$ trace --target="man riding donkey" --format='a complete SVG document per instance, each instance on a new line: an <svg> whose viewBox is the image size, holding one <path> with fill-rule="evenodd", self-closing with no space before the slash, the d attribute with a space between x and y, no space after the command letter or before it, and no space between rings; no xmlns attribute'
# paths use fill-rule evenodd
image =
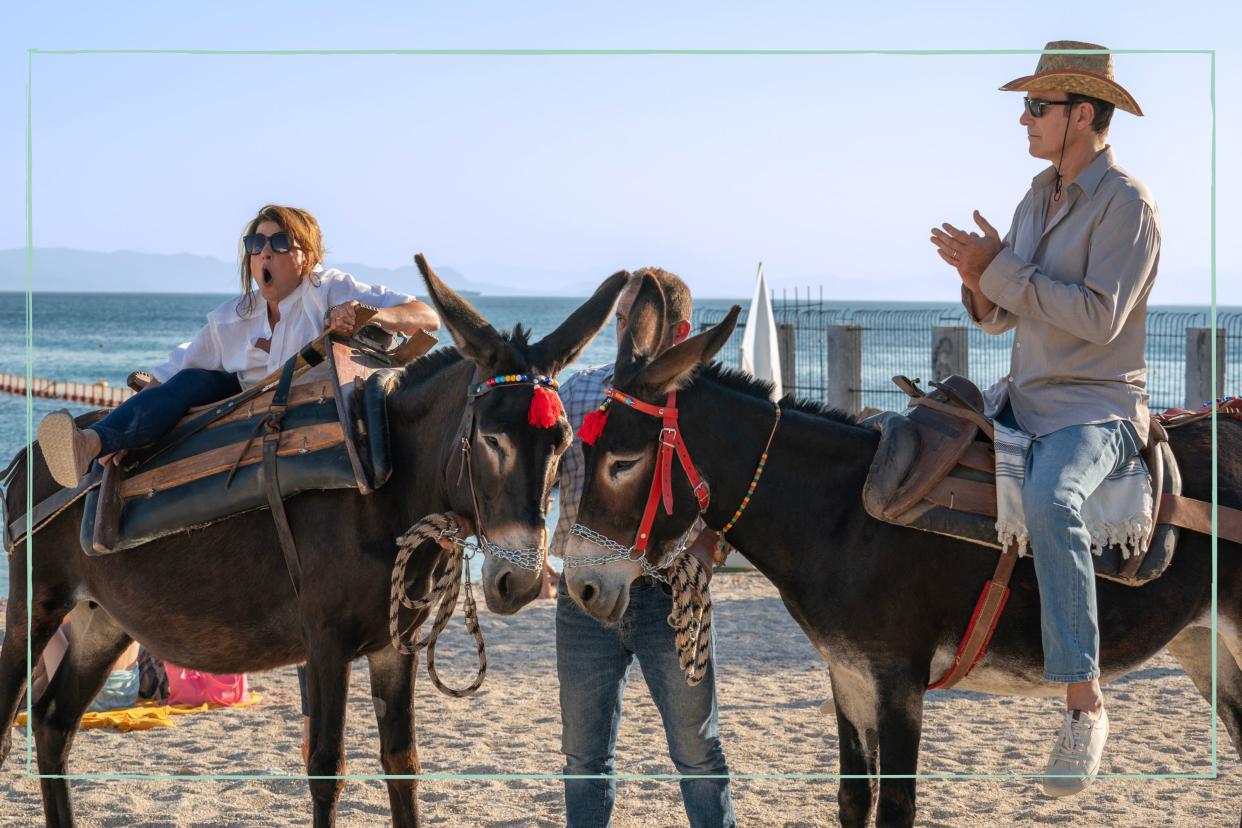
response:
<svg viewBox="0 0 1242 828"><path fill-rule="evenodd" d="M674 630L667 621L674 603L668 585L649 573L634 581L624 610L608 626L587 614L569 597L563 576L557 590L556 643L566 775L609 775L615 773L615 751L624 691L632 664L636 657L663 721L671 756L678 772L685 775L680 784L689 823L696 828L735 826L728 771L720 739L714 670L714 646L709 645L707 663L701 681L689 687L678 660ZM564 556L583 493L585 468L582 443L591 444L602 425L600 403L613 379L613 363L575 373L560 389L567 416L578 438L566 452L559 465L560 515L549 553ZM669 324L655 356L686 339L690 332L691 294L681 278L655 267L637 270L616 302L617 339L630 335L630 313L643 280L654 280L667 301ZM616 794L616 779L565 779L567 825L596 827L609 825ZM700 519L690 531L688 551L709 563L718 536L704 527Z"/></svg>
<svg viewBox="0 0 1242 828"><path fill-rule="evenodd" d="M1109 725L1099 681L1099 638L1091 536L1081 514L1083 503L1102 481L1138 453L1147 440L1149 423L1144 352L1147 303L1157 272L1161 231L1155 203L1147 187L1117 165L1106 135L1115 107L1142 116L1134 97L1113 80L1113 59L1104 47L1073 41L1049 42L1034 74L1016 79L1000 89L1027 93L1020 122L1026 128L1030 155L1054 163L1034 178L1003 240L977 210L973 217L983 234L964 232L947 223L930 231L941 258L956 269L963 283L962 300L974 322L991 335L1015 331L1009 373L986 392L986 413L1003 426L1024 432L1030 439L1021 498L1040 591L1045 680L1066 684L1066 710L1045 771L1044 788L1049 795L1066 796L1082 790L1098 772Z"/></svg>

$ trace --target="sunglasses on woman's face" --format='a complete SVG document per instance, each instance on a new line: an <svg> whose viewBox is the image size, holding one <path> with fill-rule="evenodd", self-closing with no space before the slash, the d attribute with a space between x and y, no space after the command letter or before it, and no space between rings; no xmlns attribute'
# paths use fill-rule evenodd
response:
<svg viewBox="0 0 1242 828"><path fill-rule="evenodd" d="M1024 102L1027 110L1033 118L1041 118L1045 113L1045 108L1049 106L1072 106L1073 102L1068 100L1064 101L1051 101L1037 98L1025 97Z"/></svg>
<svg viewBox="0 0 1242 828"><path fill-rule="evenodd" d="M292 249L287 231L280 231L269 236L256 232L244 236L243 242L246 252L251 255L259 255L269 242L273 253L287 253Z"/></svg>

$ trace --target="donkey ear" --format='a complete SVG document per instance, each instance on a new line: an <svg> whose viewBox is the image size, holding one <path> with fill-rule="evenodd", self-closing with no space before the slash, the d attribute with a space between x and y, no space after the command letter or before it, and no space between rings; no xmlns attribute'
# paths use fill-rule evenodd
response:
<svg viewBox="0 0 1242 828"><path fill-rule="evenodd" d="M618 297L630 278L629 271L619 271L603 282L589 299L569 316L559 327L531 347L531 365L549 375L554 376L563 368L574 361L595 336L610 317Z"/></svg>
<svg viewBox="0 0 1242 828"><path fill-rule="evenodd" d="M466 358L483 365L491 365L497 362L506 347L502 337L486 319L462 297L446 285L432 270L423 255L415 254L415 261L426 285L429 296L443 323L449 330L458 349Z"/></svg>
<svg viewBox="0 0 1242 828"><path fill-rule="evenodd" d="M661 286L651 275L644 273L639 278L639 287L625 320L625 329L620 336L617 367L632 366L642 357L649 357L658 352L666 327L666 301Z"/></svg>
<svg viewBox="0 0 1242 828"><path fill-rule="evenodd" d="M656 396L669 393L684 387L699 368L709 362L725 344L734 330L741 307L735 304L722 321L706 331L670 348L642 370L636 379L636 385L648 389L653 389Z"/></svg>

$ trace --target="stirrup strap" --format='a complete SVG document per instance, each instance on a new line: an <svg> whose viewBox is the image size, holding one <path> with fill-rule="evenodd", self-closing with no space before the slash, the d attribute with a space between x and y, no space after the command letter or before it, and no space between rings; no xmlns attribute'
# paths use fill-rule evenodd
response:
<svg viewBox="0 0 1242 828"><path fill-rule="evenodd" d="M951 688L967 676L985 653L1010 592L1008 584L1018 557L1018 544L1011 543L1005 547L992 578L985 584L965 634L959 645L950 670L938 681L928 686L928 690Z"/></svg>
<svg viewBox="0 0 1242 828"><path fill-rule="evenodd" d="M295 595L300 597L301 567L298 553L281 495L277 469L278 451L281 432L281 425L287 406L290 389L298 362L298 358L292 358L286 362L267 414L264 420L266 431L263 437L262 454L262 463L259 474L259 482L267 500Z"/></svg>

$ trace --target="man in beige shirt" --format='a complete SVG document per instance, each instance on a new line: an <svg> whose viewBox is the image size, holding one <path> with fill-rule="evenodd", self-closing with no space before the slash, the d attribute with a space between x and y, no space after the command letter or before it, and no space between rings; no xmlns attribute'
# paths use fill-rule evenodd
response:
<svg viewBox="0 0 1242 828"><path fill-rule="evenodd" d="M974 218L983 234L964 232L947 223L931 232L941 259L957 270L962 282L962 299L973 321L991 335L1015 330L1010 372L985 393L988 416L1033 435L1023 490L1023 503L1040 590L1046 680L1066 684L1066 711L1045 772L1044 787L1049 795L1064 796L1083 789L1098 771L1109 727L1098 678L1099 635L1090 537L1079 513L1086 498L1111 472L1138 452L1147 439L1148 421L1144 351L1147 302L1157 271L1161 233L1155 203L1146 187L1117 164L1105 137L1115 108L1142 115L1135 98L1113 80L1112 55L1100 54L1042 54L1036 73L1008 83L1001 90L1027 92L1020 123L1026 128L1030 154L1055 165L1038 174L1017 209L1005 240L976 210ZM1105 50L1092 44L1061 40L1046 45L1045 50Z"/></svg>

